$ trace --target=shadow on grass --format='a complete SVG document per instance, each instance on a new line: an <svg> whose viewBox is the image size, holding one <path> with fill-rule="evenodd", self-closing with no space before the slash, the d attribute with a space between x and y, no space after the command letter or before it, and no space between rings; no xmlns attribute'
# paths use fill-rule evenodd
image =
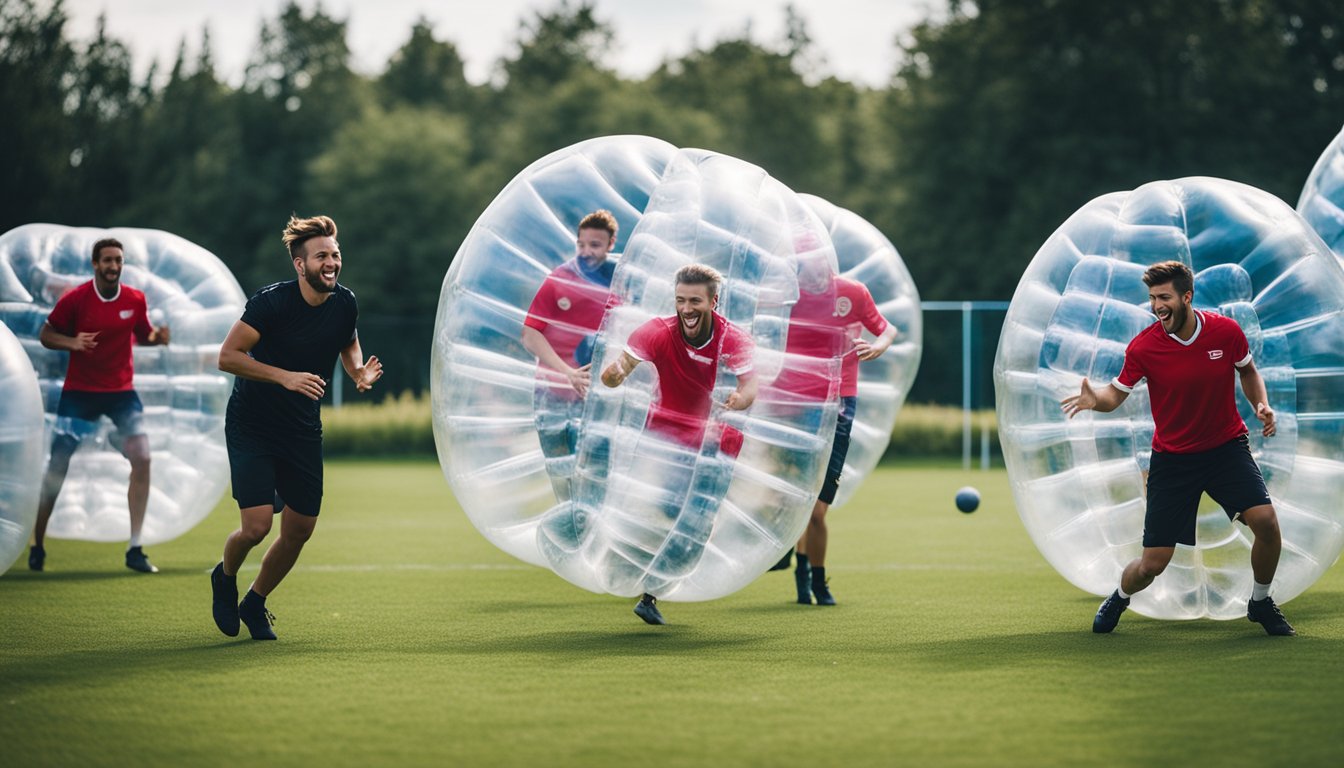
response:
<svg viewBox="0 0 1344 768"><path fill-rule="evenodd" d="M496 655L502 652L552 655L597 654L619 657L646 657L652 655L679 655L756 645L768 639L765 635L746 634L729 636L705 634L701 628L672 624L657 627L638 624L620 629L596 628L585 630L547 631L534 634L516 633L483 641L452 643L453 652ZM632 615L633 622L640 622Z"/></svg>

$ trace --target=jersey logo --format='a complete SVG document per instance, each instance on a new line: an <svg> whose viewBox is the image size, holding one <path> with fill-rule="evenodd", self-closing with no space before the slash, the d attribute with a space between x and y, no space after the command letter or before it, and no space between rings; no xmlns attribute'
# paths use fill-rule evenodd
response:
<svg viewBox="0 0 1344 768"><path fill-rule="evenodd" d="M129 319L134 315L134 310L122 310L119 312L119 316L122 320Z"/></svg>
<svg viewBox="0 0 1344 768"><path fill-rule="evenodd" d="M560 297L557 302L557 307L563 311L567 311L571 308L572 304L568 297Z"/></svg>
<svg viewBox="0 0 1344 768"><path fill-rule="evenodd" d="M836 300L834 316L841 317L847 316L852 310L852 303L850 299L846 297L841 297Z"/></svg>
<svg viewBox="0 0 1344 768"><path fill-rule="evenodd" d="M712 358L700 355L688 349L687 352L688 356L692 359L703 364L711 364L714 362Z"/></svg>
<svg viewBox="0 0 1344 768"><path fill-rule="evenodd" d="M1208 353L1209 359L1214 360L1221 359L1224 354L1222 350L1209 350Z"/></svg>

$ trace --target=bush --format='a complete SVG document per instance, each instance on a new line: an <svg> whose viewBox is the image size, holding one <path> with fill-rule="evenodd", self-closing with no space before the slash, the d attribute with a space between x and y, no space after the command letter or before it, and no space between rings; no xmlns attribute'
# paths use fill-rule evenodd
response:
<svg viewBox="0 0 1344 768"><path fill-rule="evenodd" d="M348 404L338 409L329 407L323 409L325 456L401 456L432 457L436 455L433 435L430 399L427 393L417 398L407 391L398 397L390 397L379 403ZM891 441L882 460L922 457L961 457L963 449L963 412L957 407L914 404L903 407L896 422ZM991 456L1001 458L995 415L991 409L972 413L972 453L979 457L981 433L989 429Z"/></svg>

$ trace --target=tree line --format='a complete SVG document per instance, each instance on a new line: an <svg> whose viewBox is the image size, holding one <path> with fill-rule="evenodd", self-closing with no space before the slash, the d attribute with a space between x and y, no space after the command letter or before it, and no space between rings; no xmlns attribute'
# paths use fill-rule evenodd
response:
<svg viewBox="0 0 1344 768"><path fill-rule="evenodd" d="M428 376L429 329L447 264L477 216L518 170L551 151L600 134L638 133L730 154L756 163L796 190L817 194L870 219L897 245L924 299L1007 299L1038 246L1066 217L1095 196L1160 179L1209 174L1252 184L1293 203L1315 160L1344 122L1344 0L1146 0L1101 4L1083 0L955 0L891 42L899 61L884 87L866 87L829 76L804 22L789 6L781 39L758 40L747 31L698 47L638 79L616 73L606 53L616 41L613 29L588 2L564 2L520 20L512 47L487 83L470 83L452 38L421 19L378 74L352 70L346 19L291 3L263 22L240 84L226 83L214 63L208 28L191 58L184 44L169 68L134 77L130 48L99 24L90 40L73 40L61 1L0 0L0 231L34 221L89 226L137 226L169 230L203 245L227 263L247 292L289 275L277 234L289 212L331 214L338 222L361 307L365 346L389 361L388 389L423 388ZM914 399L936 400L959 385L930 367L928 351ZM956 330L929 322L926 349L958 344ZM404 344L404 361L384 352Z"/></svg>

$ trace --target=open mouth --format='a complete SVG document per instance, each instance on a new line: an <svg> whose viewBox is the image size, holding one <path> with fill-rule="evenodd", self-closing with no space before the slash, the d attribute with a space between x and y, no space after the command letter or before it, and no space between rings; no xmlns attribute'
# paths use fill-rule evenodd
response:
<svg viewBox="0 0 1344 768"><path fill-rule="evenodd" d="M693 332L697 330L701 319L699 314L694 315L683 315L682 318L683 327L688 331Z"/></svg>
<svg viewBox="0 0 1344 768"><path fill-rule="evenodd" d="M337 274L337 270L324 270L319 273L323 279L329 281L334 281Z"/></svg>

